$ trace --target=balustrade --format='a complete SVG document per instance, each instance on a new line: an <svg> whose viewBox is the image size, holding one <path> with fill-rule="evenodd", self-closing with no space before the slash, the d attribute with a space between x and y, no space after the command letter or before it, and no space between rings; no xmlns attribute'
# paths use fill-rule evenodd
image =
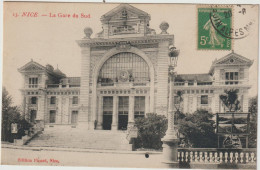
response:
<svg viewBox="0 0 260 170"><path fill-rule="evenodd" d="M208 163L219 164L223 163L248 164L256 164L256 149L254 148L234 149L225 149L205 148L179 148L178 151L178 161L180 162L193 163L199 163L204 164Z"/></svg>

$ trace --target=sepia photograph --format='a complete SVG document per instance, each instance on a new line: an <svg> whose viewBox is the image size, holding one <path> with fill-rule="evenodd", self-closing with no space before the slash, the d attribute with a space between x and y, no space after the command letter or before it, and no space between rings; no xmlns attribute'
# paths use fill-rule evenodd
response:
<svg viewBox="0 0 260 170"><path fill-rule="evenodd" d="M259 28L259 4L253 4L157 4L127 3L37 2L3 2L3 53L1 139L1 165L46 166L54 166L120 168L229 169L257 169L257 139Z"/></svg>

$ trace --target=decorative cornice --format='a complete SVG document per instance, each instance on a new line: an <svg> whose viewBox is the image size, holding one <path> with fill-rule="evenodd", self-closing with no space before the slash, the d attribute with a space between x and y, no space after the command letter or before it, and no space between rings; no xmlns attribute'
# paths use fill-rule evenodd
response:
<svg viewBox="0 0 260 170"><path fill-rule="evenodd" d="M86 47L91 46L89 47L106 46L115 46L120 42L122 42L133 45L142 44L153 44L158 43L164 41L168 41L173 42L174 39L174 35L157 35L153 36L135 37L124 38L102 39L97 38L93 39L86 39L78 40L76 41L80 47Z"/></svg>

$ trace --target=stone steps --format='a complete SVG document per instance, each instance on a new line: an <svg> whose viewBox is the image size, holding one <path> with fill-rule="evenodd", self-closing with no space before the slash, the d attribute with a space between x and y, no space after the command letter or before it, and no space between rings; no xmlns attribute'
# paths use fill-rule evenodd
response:
<svg viewBox="0 0 260 170"><path fill-rule="evenodd" d="M126 138L126 133L122 131L115 131L95 130L89 131L77 129L65 129L67 130L63 131L60 129L47 129L41 133L39 136L35 138L27 144L28 146L47 147L52 147L75 148L93 149L116 150L132 150L132 144L129 144L129 142Z"/></svg>

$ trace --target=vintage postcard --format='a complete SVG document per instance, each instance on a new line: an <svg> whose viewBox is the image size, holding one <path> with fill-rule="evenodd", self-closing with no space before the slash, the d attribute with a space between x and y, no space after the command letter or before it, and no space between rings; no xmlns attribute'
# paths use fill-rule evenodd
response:
<svg viewBox="0 0 260 170"><path fill-rule="evenodd" d="M257 161L257 130L259 31L259 5L213 4L175 4L77 3L19 2L4 2L3 78L2 101L1 165L71 166L138 168L177 168L200 169L256 169Z"/></svg>

